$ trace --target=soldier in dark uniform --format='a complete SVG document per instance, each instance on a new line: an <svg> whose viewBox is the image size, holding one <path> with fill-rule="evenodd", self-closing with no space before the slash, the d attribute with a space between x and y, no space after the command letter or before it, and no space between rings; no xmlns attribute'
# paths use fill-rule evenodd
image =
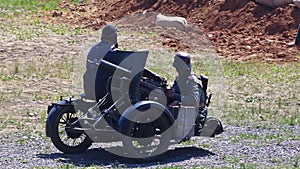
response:
<svg viewBox="0 0 300 169"><path fill-rule="evenodd" d="M189 54L184 52L179 52L175 54L173 65L178 73L178 74L172 87L168 92L168 97L171 101L171 102L170 106L178 104L179 102L183 105L187 106L191 106L198 107L199 101L200 100L199 93L198 85L194 80L193 74L192 73L192 69L190 61L191 61Z"/></svg>
<svg viewBox="0 0 300 169"><path fill-rule="evenodd" d="M109 51L113 49L118 47L117 34L117 29L115 26L111 25L107 25L102 29L101 41L92 47L88 53L86 64L86 71L83 77L84 90L87 97L91 99L95 99L98 100L104 96L107 92L106 86L107 84L107 78L105 74L101 74L97 73L98 69L98 65L107 53Z"/></svg>
<svg viewBox="0 0 300 169"><path fill-rule="evenodd" d="M205 122L207 116L206 97L202 88L200 80L192 72L191 59L189 54L185 52L179 52L175 54L173 65L178 73L178 75L175 80L174 84L169 92L168 90L167 96L170 101L169 106L174 106L180 103L185 106L192 106L198 108L198 112L196 120L195 135L199 135L202 128Z"/></svg>

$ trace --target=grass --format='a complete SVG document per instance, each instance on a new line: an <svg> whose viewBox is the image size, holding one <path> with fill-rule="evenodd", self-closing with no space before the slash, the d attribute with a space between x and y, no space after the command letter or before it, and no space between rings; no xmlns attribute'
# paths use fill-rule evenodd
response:
<svg viewBox="0 0 300 169"><path fill-rule="evenodd" d="M43 80L46 78L52 78L57 77L61 79L71 79L73 74L74 69L73 60L68 58L72 57L73 56L69 56L71 57L62 58L51 63L47 62L42 62L31 60L34 61L30 64L23 64L22 66L18 66L18 72L16 72L14 65L7 65L8 69L8 72L4 73L0 73L0 79L3 81L21 81L27 79L37 78L41 80ZM53 69L55 66L58 70Z"/></svg>
<svg viewBox="0 0 300 169"><path fill-rule="evenodd" d="M61 0L49 0L45 1L37 0L4 0L0 1L0 9L4 9L9 10L15 13L21 13L24 11L29 11L46 10L53 10L58 9L58 5L60 1Z"/></svg>
<svg viewBox="0 0 300 169"><path fill-rule="evenodd" d="M0 3L0 17L10 18L14 18L12 17L31 13L36 13L39 11L47 11L52 10L59 11L63 10L59 8L59 4L62 0L1 0ZM89 1L87 0L70 0L71 5L72 4L78 4L83 3Z"/></svg>
<svg viewBox="0 0 300 169"><path fill-rule="evenodd" d="M300 70L296 68L299 66L299 63L282 64L272 63L261 63L255 62L251 63L233 62L225 62L223 66L224 66L224 75L231 78L244 77L250 78L254 80L262 80L266 82L268 84L270 84L274 82L283 83L281 82L289 83L298 81L300 77L299 71Z"/></svg>
<svg viewBox="0 0 300 169"><path fill-rule="evenodd" d="M196 145L196 142L192 140L186 140L188 141L181 142L180 145L185 146L191 146Z"/></svg>
<svg viewBox="0 0 300 169"><path fill-rule="evenodd" d="M263 128L269 125L300 125L299 96L299 82L300 76L299 63L276 64L258 63L246 63L223 61L217 58L215 53L200 51L193 54L193 71L198 75L202 72L210 77L210 92L214 93L210 110L210 115L218 117L227 125L253 125ZM60 95L66 96L74 94L71 88L74 72L77 68L76 59L86 59L85 55L76 56L64 53L62 57L54 57L59 53L53 49L29 59L19 55L20 59L16 59L2 66L0 70L0 84L9 88L0 92L0 103L12 105L10 101L19 98L27 101L16 110L1 109L0 130L13 130L19 132L32 133L27 137L16 141L23 145L37 137L45 137L44 127L47 116L45 111L48 103L58 101ZM41 23L39 19L24 16L23 21L17 22L10 17L9 27L0 23L0 36L10 38L14 41L27 43L38 39L48 38L49 32L56 37L69 39L58 42L55 46L68 46L78 45L78 36L88 34L90 30L75 29L66 25L46 24ZM120 40L121 47L125 50L144 50L151 49L146 65L150 69L164 77L171 83L177 74L172 65L173 58L175 51L157 48L153 49L152 45L161 43L158 35L152 32L148 33L137 33L130 31L125 31L119 34L125 37L124 41ZM17 12L21 9L30 11L56 9L58 1L5 1L0 1L0 8ZM231 138L233 142L243 139L252 140L275 140L279 142L286 139L299 140L299 136L288 133L284 135L274 134L264 136L244 133ZM240 162L237 158L227 158L229 164L238 164L227 168L257 168L256 164ZM22 89L17 87L33 81L35 86L29 86ZM43 81L51 82L50 86L39 86ZM299 157L292 165L299 169ZM75 168L74 164L69 164L60 168ZM194 145L193 140L181 144L188 145ZM26 93L27 88L43 88L39 90L30 90ZM205 149L210 148L209 144L200 145ZM182 168L182 166L164 167L165 168ZM125 38L135 35L131 40ZM72 3L81 3L79 0ZM144 39L152 39L151 42ZM274 163L279 159L273 159Z"/></svg>
<svg viewBox="0 0 300 169"><path fill-rule="evenodd" d="M272 169L277 169L282 168L286 169L290 168L294 169L298 169L300 167L293 167L279 166L275 167L269 166L260 166L259 164L253 163L239 163L237 164L235 163L241 160L237 158L233 158L229 159L228 157L227 161L228 160L227 162L232 164L231 167L221 166L223 167L210 167L208 168L215 169L255 169L259 168ZM183 166L174 166L172 167L167 167L157 168L160 169L177 169L186 168ZM191 169L206 169L207 167L200 166L196 166ZM273 159L276 161L278 161L278 159Z"/></svg>
<svg viewBox="0 0 300 169"><path fill-rule="evenodd" d="M234 142L239 142L241 140L253 140L251 141L258 140L264 142L276 141L279 144L284 141L287 140L300 140L300 136L293 133L289 131L285 132L287 133L275 134L269 134L263 135L248 133L240 133L239 135L231 136L230 140ZM261 145L254 145L257 146L263 146Z"/></svg>
<svg viewBox="0 0 300 169"><path fill-rule="evenodd" d="M291 125L300 124L299 113L299 86L300 72L299 68L300 64L298 63L280 64L256 63L245 63L223 62L224 70L224 75L227 79L229 94L224 102L225 104L223 118L229 121L252 123L259 122L257 123L268 121L274 124L287 125Z"/></svg>
<svg viewBox="0 0 300 169"><path fill-rule="evenodd" d="M5 44L10 41L14 41L15 45L6 47L1 52L5 60L1 61L0 65L0 102L3 106L0 108L1 114L6 118L1 118L0 129L9 132L15 131L24 132L31 131L33 121L37 123L35 130L39 130L44 132L44 128L46 116L45 110L48 104L59 100L60 95L67 96L72 95L72 84L74 68L74 55L62 55L63 50L55 49L59 46L78 45L78 36L86 36L90 33L89 30L76 29L66 25L46 24L39 22L39 20L28 15L25 15L20 17L8 18L5 23L0 23L0 28L1 44ZM58 42L52 46L47 44L40 40L48 40L49 37L56 38ZM50 88L44 83L49 81L54 85ZM18 100L19 106L9 107L16 104L12 100ZM31 105L29 109L27 105Z"/></svg>

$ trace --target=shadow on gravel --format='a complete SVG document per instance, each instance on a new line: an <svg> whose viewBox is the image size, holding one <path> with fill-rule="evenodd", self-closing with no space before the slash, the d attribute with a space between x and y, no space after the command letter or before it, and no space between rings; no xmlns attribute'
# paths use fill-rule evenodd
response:
<svg viewBox="0 0 300 169"><path fill-rule="evenodd" d="M38 154L37 157L48 160L58 160L61 162L75 165L76 166L86 167L98 165L96 166L105 166L109 165L113 167L118 167L122 166L127 167L149 167L154 166L158 164L165 164L183 161L188 160L192 158L210 156L215 154L207 150L195 147L184 147L182 148L178 148L171 150L169 150L160 156L158 160L153 161L149 162L141 162L135 159L118 156L109 152L104 149L99 148L87 150L85 153L79 154L65 154L61 153L45 154Z"/></svg>

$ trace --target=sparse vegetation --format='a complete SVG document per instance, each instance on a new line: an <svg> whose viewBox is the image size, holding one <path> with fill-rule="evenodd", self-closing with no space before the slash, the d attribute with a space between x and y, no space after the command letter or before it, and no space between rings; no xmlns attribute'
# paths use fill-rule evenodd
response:
<svg viewBox="0 0 300 169"><path fill-rule="evenodd" d="M18 133L26 135L14 141L21 145L25 145L29 142L33 142L37 139L45 139L50 142L45 136L44 129L47 116L45 111L49 103L58 101L60 96L70 96L80 93L74 93L72 88L75 80L79 81L84 70L76 64L86 59L84 53L92 43L97 41L99 37L99 32L93 32L87 29L81 29L66 25L58 24L46 24L37 18L30 15L14 15L30 11L57 9L59 0L44 1L36 0L30 1L24 0L0 1L0 16L5 18L5 22L0 22L0 58L4 58L0 63L0 105L0 124L1 136ZM212 52L197 51L193 54L193 69L196 74L204 73L210 77L210 91L214 92L211 107L210 114L221 118L225 125L230 125L254 127L261 129L276 127L296 126L300 125L300 113L299 82L300 76L299 63L287 63L283 64L254 62L250 63L233 62L216 59L216 54ZM144 50L151 49L146 66L171 82L176 76L175 70L172 65L174 50L161 49L152 47L161 43L160 36L154 32L144 33L130 31L121 29L120 35L129 39L120 40L121 49L128 50ZM280 144L286 140L300 141L299 133L294 133L290 130L284 130L284 134L276 133L264 134L242 133L230 136L229 141L233 144L248 140L263 143L267 142ZM231 166L226 168L259 168L265 165L242 161L240 157L224 156L225 161ZM265 168L300 168L300 156L295 156L290 164L274 167L270 166ZM199 146L205 149L213 149L213 144L205 143L199 145L194 141L188 141L181 144L185 146ZM274 157L269 160L276 165L280 165L281 159ZM78 168L75 164L69 163L59 168ZM44 150L46 154L53 152L48 145ZM266 146L261 144L247 143L251 146L255 147ZM171 167L161 167L173 169L185 168L179 165ZM20 159L20 163L28 163L28 159ZM102 168L102 166L90 165L90 168ZM72 3L80 3L80 0L73 0ZM34 168L46 168L41 165ZM9 44L12 40L15 44Z"/></svg>
<svg viewBox="0 0 300 169"><path fill-rule="evenodd" d="M299 86L300 72L298 68L300 65L299 63L279 64L259 63L243 63L223 62L224 70L224 74L228 84L229 94L224 102L225 102L224 114L222 114L222 118L235 123L244 123L249 124L269 122L273 124L290 125L299 124L299 101L300 101L298 89Z"/></svg>
<svg viewBox="0 0 300 169"><path fill-rule="evenodd" d="M50 10L57 9L57 5L59 4L60 0L49 0L45 1L37 0L2 0L0 3L0 14L4 13L8 13L13 12L14 14L18 14L30 11L34 12L38 10Z"/></svg>

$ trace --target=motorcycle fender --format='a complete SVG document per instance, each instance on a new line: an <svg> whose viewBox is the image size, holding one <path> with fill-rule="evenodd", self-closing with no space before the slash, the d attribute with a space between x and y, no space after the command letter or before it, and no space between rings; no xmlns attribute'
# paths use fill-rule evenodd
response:
<svg viewBox="0 0 300 169"><path fill-rule="evenodd" d="M73 113L76 113L74 106L75 105L70 104L70 102L66 101L61 101L57 103L53 103L52 105L48 106L48 116L46 122L46 136L49 137L50 137L49 131L50 131L56 127L54 124L56 123L50 123L50 121L55 120L56 120L57 117L59 112L61 111Z"/></svg>
<svg viewBox="0 0 300 169"><path fill-rule="evenodd" d="M130 134L130 130L133 126L136 123L126 118L127 117L131 117L135 115L132 113L136 113L135 109L136 110L140 110L141 111L147 109L151 108L149 107L155 107L165 111L163 111L163 116L159 117L161 118L165 118L163 120L165 121L167 126L172 126L172 125L175 121L175 120L172 114L166 107L161 104L157 102L151 101L141 101L127 108L122 114L119 120L118 127L120 133L129 136Z"/></svg>

